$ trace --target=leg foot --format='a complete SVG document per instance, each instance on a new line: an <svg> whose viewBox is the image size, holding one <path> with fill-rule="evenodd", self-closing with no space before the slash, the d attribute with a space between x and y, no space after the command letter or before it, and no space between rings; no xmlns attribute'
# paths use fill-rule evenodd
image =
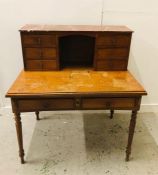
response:
<svg viewBox="0 0 158 175"><path fill-rule="evenodd" d="M128 142L126 150L126 159L124 160L129 161L129 159L131 152L131 147L133 139L134 133L136 122L137 115L137 111L132 111L132 113L129 127Z"/></svg>
<svg viewBox="0 0 158 175"><path fill-rule="evenodd" d="M19 154L21 161L22 165L24 162L24 154L23 143L22 128L21 120L20 113L14 113L15 117L15 122L17 134L18 143L19 147Z"/></svg>
<svg viewBox="0 0 158 175"><path fill-rule="evenodd" d="M128 156L126 155L125 161L128 162L129 160L129 154Z"/></svg>
<svg viewBox="0 0 158 175"><path fill-rule="evenodd" d="M21 164L24 164L25 163L24 159L21 159Z"/></svg>
<svg viewBox="0 0 158 175"><path fill-rule="evenodd" d="M37 111L35 112L36 116L36 120L40 120L39 115L39 111Z"/></svg>
<svg viewBox="0 0 158 175"><path fill-rule="evenodd" d="M114 114L114 110L110 110L110 119L112 119Z"/></svg>

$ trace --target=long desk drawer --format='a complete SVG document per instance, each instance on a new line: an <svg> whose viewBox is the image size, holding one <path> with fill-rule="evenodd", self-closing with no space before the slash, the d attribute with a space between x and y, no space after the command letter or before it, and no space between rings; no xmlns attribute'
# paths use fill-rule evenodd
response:
<svg viewBox="0 0 158 175"><path fill-rule="evenodd" d="M23 100L23 99L18 100L18 107L20 111L20 112L35 111L63 110L73 110L80 109L78 110L91 109L134 109L136 106L135 98L112 98L114 97L108 98L86 98L82 97L84 98L63 98L45 99L27 99Z"/></svg>
<svg viewBox="0 0 158 175"><path fill-rule="evenodd" d="M53 110L64 110L73 109L74 107L74 100L70 98L62 99L64 98L56 99L42 99L38 98L40 99L32 99L18 100L18 107L21 112L34 111L39 111L37 110L41 111L44 110L42 111Z"/></svg>
<svg viewBox="0 0 158 175"><path fill-rule="evenodd" d="M117 109L131 109L135 107L135 99L133 98L85 98L84 100L83 98L82 104L82 108L85 109L112 109L110 108Z"/></svg>

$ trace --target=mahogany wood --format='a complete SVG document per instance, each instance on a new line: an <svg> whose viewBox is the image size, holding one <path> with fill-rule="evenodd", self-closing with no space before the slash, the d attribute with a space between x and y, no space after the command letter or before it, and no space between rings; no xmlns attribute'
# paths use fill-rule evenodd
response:
<svg viewBox="0 0 158 175"><path fill-rule="evenodd" d="M110 119L112 119L114 114L114 110L110 110Z"/></svg>
<svg viewBox="0 0 158 175"><path fill-rule="evenodd" d="M39 111L37 111L35 112L36 116L36 120L40 120L39 115Z"/></svg>
<svg viewBox="0 0 158 175"><path fill-rule="evenodd" d="M65 67L74 66L80 66L84 67L89 66L98 71L101 70L127 70L128 61L132 32L130 29L125 26L76 26L78 25L71 26L67 26L37 25L26 25L20 29L21 36L24 65L25 70L31 71L40 70L57 70L61 69ZM49 62L46 60L53 60L52 62L50 61L46 66L44 62Z"/></svg>
<svg viewBox="0 0 158 175"><path fill-rule="evenodd" d="M136 122L137 112L139 110L142 96L147 94L143 87L137 82L127 69L132 32L130 29L124 26L90 26L38 25L27 25L20 29L24 64L25 71L22 71L5 96L11 98L13 112L15 115L15 119L19 150L19 155L22 163L24 163L24 154L22 132L22 127L20 113L23 112L35 112L37 121L39 118L39 111L66 110L109 109L111 113L110 118L113 118L114 110L132 110L132 114L130 122L129 131L128 142L126 150L126 161L128 161L131 153L131 148L134 132ZM73 68L64 68L70 64ZM61 71L54 71L60 68L63 68ZM90 66L92 68L83 68L86 66ZM80 66L79 70L76 66Z"/></svg>
<svg viewBox="0 0 158 175"><path fill-rule="evenodd" d="M23 164L25 163L24 158L24 154L23 143L22 128L21 120L20 113L14 113L15 118L15 122L17 134L18 143L19 147L19 154L21 161L22 165Z"/></svg>
<svg viewBox="0 0 158 175"><path fill-rule="evenodd" d="M131 151L132 140L133 138L136 119L136 111L138 111L140 107L141 97L147 94L143 88L134 78L128 71L119 72L109 72L103 71L103 72L81 69L66 69L62 71L46 72L28 72L22 71L6 95L6 97L10 97L12 102L12 109L15 115L17 134L18 141L19 145L19 153L21 159L21 163L24 163L24 155L22 134L22 130L20 114L22 112L35 112L37 121L39 118L39 111L64 110L74 110L97 109L108 109L112 112L110 118L112 118L114 113L114 109L121 110L131 110L133 111L129 129L129 134L128 143L126 151L126 159L128 162Z"/></svg>
<svg viewBox="0 0 158 175"><path fill-rule="evenodd" d="M132 111L132 113L129 127L129 131L128 142L126 150L126 161L129 161L129 157L131 153L131 147L133 139L134 133L136 122L137 115L137 111L135 110L136 111Z"/></svg>
<svg viewBox="0 0 158 175"><path fill-rule="evenodd" d="M86 95L90 96L90 95L98 97L105 97L119 95L120 93L120 97L126 97L127 93L130 96L145 95L146 93L144 89L134 78L129 71L94 71L90 69L84 69L76 68L74 69L65 69L61 71L38 71L34 72L28 71L22 71L12 86L9 90L7 94L8 97L14 97L18 96L18 98L24 96L31 97L35 96L48 97L69 97L80 96L84 95L85 98Z"/></svg>

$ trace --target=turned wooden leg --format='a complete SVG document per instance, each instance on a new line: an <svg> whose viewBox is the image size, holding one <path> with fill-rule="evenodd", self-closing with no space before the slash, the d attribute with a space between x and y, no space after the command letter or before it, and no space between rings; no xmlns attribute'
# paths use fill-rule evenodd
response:
<svg viewBox="0 0 158 175"><path fill-rule="evenodd" d="M37 111L35 112L36 116L36 120L40 120L39 115L39 111Z"/></svg>
<svg viewBox="0 0 158 175"><path fill-rule="evenodd" d="M19 147L19 154L21 161L22 164L26 163L24 161L24 154L23 143L22 128L21 120L20 113L14 113L15 117L15 123L17 134L18 143Z"/></svg>
<svg viewBox="0 0 158 175"><path fill-rule="evenodd" d="M110 119L112 119L114 114L114 110L110 110Z"/></svg>
<svg viewBox="0 0 158 175"><path fill-rule="evenodd" d="M137 111L132 111L131 119L130 122L129 129L128 142L126 150L126 161L129 161L129 157L131 153L131 147L133 139L134 133L136 122L137 115Z"/></svg>

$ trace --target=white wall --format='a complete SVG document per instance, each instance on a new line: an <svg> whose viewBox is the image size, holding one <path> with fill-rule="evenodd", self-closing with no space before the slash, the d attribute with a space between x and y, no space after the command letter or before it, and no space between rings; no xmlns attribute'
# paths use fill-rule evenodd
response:
<svg viewBox="0 0 158 175"><path fill-rule="evenodd" d="M131 0L133 1L125 0L118 0L120 1L112 0L105 0L104 7L104 24L124 24L128 26L135 31L133 35L128 68L135 76L141 83L144 86L148 93L148 97L143 97L143 104L156 105L158 108L158 83L157 79L158 73L158 46L157 42L158 36L158 0Z"/></svg>
<svg viewBox="0 0 158 175"><path fill-rule="evenodd" d="M132 0L134 1L126 0L104 0L104 5L101 0L46 0L43 1L39 0L29 0L25 1L17 0L0 0L0 22L1 26L0 37L0 98L0 104L7 105L10 103L4 97L7 90L23 67L22 58L20 39L18 29L22 26L27 23L54 24L95 24L99 25L101 22L101 10L104 9L103 20L103 24L111 24L118 25L116 24L126 25L135 31L133 36L129 61L129 69L141 83L145 87L148 92L148 96L143 98L143 103L151 105L153 104L158 105L158 83L156 80L158 72L157 66L158 64L158 46L157 42L158 34L158 1L154 0Z"/></svg>

